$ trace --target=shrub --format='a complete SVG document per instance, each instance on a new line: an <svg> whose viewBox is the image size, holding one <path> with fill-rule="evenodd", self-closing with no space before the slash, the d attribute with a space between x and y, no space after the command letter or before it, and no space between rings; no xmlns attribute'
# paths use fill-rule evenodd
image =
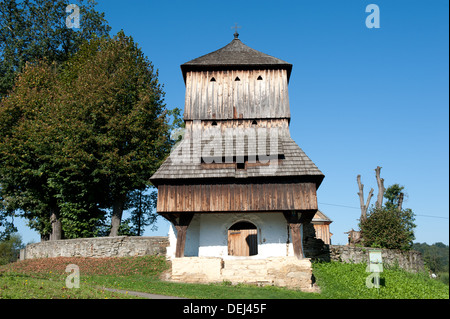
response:
<svg viewBox="0 0 450 319"><path fill-rule="evenodd" d="M381 208L372 208L368 215L367 219L360 223L361 235L364 241L365 246L370 247L407 250L411 249L414 238L413 228L416 226L413 223L413 214L410 209L400 210L394 207L383 207Z"/></svg>

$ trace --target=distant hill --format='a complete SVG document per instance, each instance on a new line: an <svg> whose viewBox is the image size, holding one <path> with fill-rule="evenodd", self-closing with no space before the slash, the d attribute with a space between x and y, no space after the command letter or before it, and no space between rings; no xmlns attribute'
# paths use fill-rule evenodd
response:
<svg viewBox="0 0 450 319"><path fill-rule="evenodd" d="M434 273L445 272L449 272L449 246L442 243L442 242L438 242L431 245L424 243L413 243L413 249L418 251L422 253L424 260L426 264Z"/></svg>

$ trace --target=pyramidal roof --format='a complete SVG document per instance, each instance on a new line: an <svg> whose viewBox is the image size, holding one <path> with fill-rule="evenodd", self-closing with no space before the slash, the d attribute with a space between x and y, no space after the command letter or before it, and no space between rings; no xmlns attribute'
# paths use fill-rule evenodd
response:
<svg viewBox="0 0 450 319"><path fill-rule="evenodd" d="M287 70L288 80L292 69L292 64L277 58L253 49L244 44L235 34L235 38L227 45L215 51L192 60L181 65L184 79L185 79L186 72L193 70L216 70L239 69L262 69L266 68L285 69Z"/></svg>

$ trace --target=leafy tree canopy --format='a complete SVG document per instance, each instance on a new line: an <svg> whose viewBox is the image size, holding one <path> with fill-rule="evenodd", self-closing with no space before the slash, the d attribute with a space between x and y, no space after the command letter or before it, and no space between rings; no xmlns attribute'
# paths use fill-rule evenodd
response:
<svg viewBox="0 0 450 319"><path fill-rule="evenodd" d="M168 111L163 101L164 92L158 80L158 73L131 37L120 32L113 38L94 38L84 43L75 54L60 66L44 61L27 65L16 81L15 89L0 105L0 152L3 194L10 209L21 209L31 225L44 236L60 232L57 238L61 238L63 232L66 238L94 236L106 218L106 209L113 208L111 235L117 235L123 211L127 204L134 203L134 192L147 189L149 178L156 170L168 154L173 143L169 136L171 114L175 117L174 123L179 123L179 110ZM143 203L140 211L149 212Z"/></svg>
<svg viewBox="0 0 450 319"><path fill-rule="evenodd" d="M44 59L49 61L64 62L76 51L84 41L90 39L94 35L99 37L108 35L110 29L104 17L104 13L96 12L95 7L96 3L92 0L1 0L0 5L0 100L12 89L17 73L21 71L27 62L32 62ZM80 11L80 29L67 28L66 19L69 14L65 12L68 4L77 4Z"/></svg>
<svg viewBox="0 0 450 319"><path fill-rule="evenodd" d="M360 223L360 227L361 233L365 246L372 247L407 250L411 249L413 242L415 238L414 233L415 224L414 223L415 218L412 210L408 208L399 210L398 205L398 199L404 187L397 184L394 184L386 189L384 195L387 201L381 208L371 207L366 220Z"/></svg>

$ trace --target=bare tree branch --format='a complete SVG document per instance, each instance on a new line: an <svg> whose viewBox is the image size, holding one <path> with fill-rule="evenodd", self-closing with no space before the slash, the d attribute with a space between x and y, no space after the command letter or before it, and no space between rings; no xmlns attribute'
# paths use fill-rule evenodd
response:
<svg viewBox="0 0 450 319"><path fill-rule="evenodd" d="M380 178L380 171L382 167L377 166L376 170L375 168L377 182L378 186L378 193L376 205L377 208L381 208L383 203L383 198L385 190L384 183L384 179Z"/></svg>

